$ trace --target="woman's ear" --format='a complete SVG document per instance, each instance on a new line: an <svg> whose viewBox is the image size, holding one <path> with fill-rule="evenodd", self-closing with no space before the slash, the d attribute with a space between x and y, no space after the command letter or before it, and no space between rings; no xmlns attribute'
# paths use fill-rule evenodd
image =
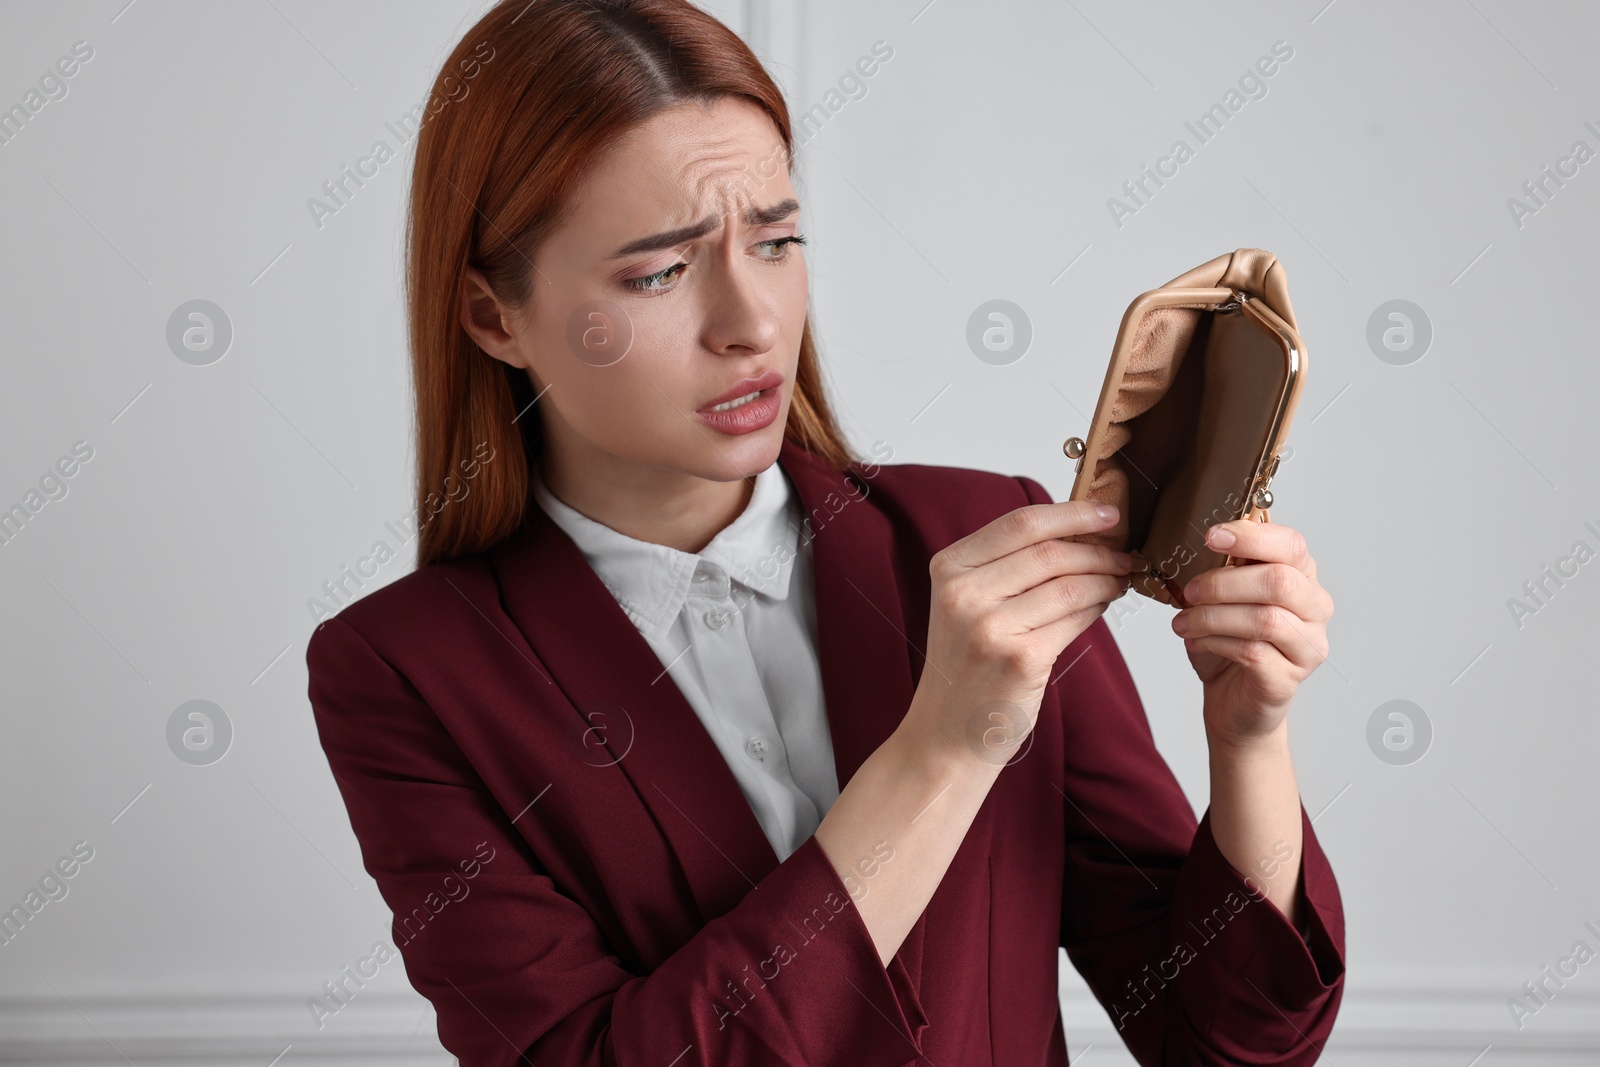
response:
<svg viewBox="0 0 1600 1067"><path fill-rule="evenodd" d="M516 320L513 313L502 305L495 296L482 272L468 265L463 276L460 306L460 324L484 352L495 358L514 367L526 369L529 365L518 347L518 335L507 326Z"/></svg>

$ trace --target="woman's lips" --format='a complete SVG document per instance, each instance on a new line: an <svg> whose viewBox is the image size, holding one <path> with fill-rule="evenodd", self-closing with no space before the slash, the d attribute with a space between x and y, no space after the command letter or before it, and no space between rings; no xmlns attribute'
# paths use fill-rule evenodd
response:
<svg viewBox="0 0 1600 1067"><path fill-rule="evenodd" d="M782 402L781 391L785 377L775 371L768 371L757 376L748 376L739 380L696 412L697 417L705 424L724 433L738 435L754 432L769 426L776 420ZM734 401L743 401L731 409L719 411L713 410L719 405ZM755 393L754 399L743 399Z"/></svg>
<svg viewBox="0 0 1600 1067"><path fill-rule="evenodd" d="M761 389L757 397L729 410L715 411L711 409L714 405L702 409L696 413L698 418L706 424L722 432L733 435L740 435L760 430L772 424L777 417L781 404L781 385L775 385L769 388ZM745 390L747 394L756 390Z"/></svg>
<svg viewBox="0 0 1600 1067"><path fill-rule="evenodd" d="M769 371L757 376L747 376L734 383L722 393L707 402L699 410L703 412L720 404L735 400L756 391L771 389L782 385L784 380L782 375L774 371Z"/></svg>

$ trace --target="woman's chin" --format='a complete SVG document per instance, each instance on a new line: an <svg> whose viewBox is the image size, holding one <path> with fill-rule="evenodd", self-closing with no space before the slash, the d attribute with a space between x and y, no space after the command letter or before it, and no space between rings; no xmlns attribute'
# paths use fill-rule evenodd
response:
<svg viewBox="0 0 1600 1067"><path fill-rule="evenodd" d="M783 440L783 423L776 422L762 429L737 436L721 435L705 431L690 467L703 469L703 476L713 480L731 480L735 478L753 476L775 463L780 453Z"/></svg>

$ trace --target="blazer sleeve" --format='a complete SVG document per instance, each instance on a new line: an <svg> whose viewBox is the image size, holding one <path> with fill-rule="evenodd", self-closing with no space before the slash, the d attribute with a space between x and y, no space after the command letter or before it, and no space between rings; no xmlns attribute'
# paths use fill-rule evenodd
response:
<svg viewBox="0 0 1600 1067"><path fill-rule="evenodd" d="M1112 1020L1138 1063L1147 1067L1236 1064L1309 1065L1317 1060L1335 1020L1344 987L1344 921L1339 888L1302 805L1302 846L1297 909L1304 919L1298 931L1269 899L1256 893L1219 850L1211 832L1209 807L1197 824L1186 797L1157 748L1132 678L1103 615L1062 653L1067 669L1058 684L1064 735L1065 863L1060 943ZM1049 503L1049 493L1031 478L1019 477L1031 503Z"/></svg>
<svg viewBox="0 0 1600 1067"><path fill-rule="evenodd" d="M345 803L367 869L395 917L392 931L410 982L435 1006L441 1043L466 1067L535 1063L550 1065L832 1064L901 1065L913 1060L926 1020L907 981L886 970L844 884L812 836L729 912L709 922L649 975L629 972L586 910L556 886L421 694L352 625L335 616L316 629L308 645L309 695L320 740ZM816 937L795 950L792 920L803 920L820 907L830 912ZM763 989L760 974L772 979L781 966L783 981Z"/></svg>

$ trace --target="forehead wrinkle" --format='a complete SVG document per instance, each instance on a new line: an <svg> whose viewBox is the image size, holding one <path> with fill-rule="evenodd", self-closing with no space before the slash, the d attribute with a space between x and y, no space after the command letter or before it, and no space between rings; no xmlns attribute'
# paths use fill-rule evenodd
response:
<svg viewBox="0 0 1600 1067"><path fill-rule="evenodd" d="M718 217L738 210L741 197L736 194L730 197L729 190L740 188L742 179L749 169L739 156L737 150L730 147L688 160L680 169L680 176L692 185L696 204L714 203L719 205Z"/></svg>
<svg viewBox="0 0 1600 1067"><path fill-rule="evenodd" d="M738 144L729 138L718 141L694 143L672 172L690 188L674 209L667 204L678 197L669 194L660 205L669 215L682 210L688 221L670 230L626 244L610 255L614 258L639 252L660 250L685 241L694 240L723 229L723 221L730 214L756 225L773 221L799 209L792 195L762 209L758 209L751 181L754 176L757 191L769 183L753 172ZM702 215L697 212L704 205L714 205L714 210Z"/></svg>

